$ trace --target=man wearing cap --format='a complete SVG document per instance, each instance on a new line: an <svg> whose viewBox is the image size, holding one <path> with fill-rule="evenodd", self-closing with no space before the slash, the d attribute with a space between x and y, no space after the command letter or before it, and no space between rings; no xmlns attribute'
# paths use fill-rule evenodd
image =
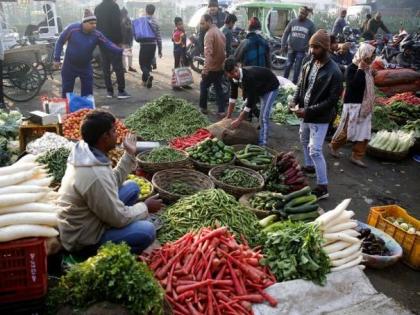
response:
<svg viewBox="0 0 420 315"><path fill-rule="evenodd" d="M96 18L90 10L86 9L82 22L71 24L63 31L58 40L55 47L54 58L54 64L57 69L60 64L60 59L64 44L67 44L64 61L61 72L62 78L62 97L65 98L67 93L73 92L76 78L79 77L81 82L81 96L93 95L93 71L91 63L93 52L97 45L117 55L122 55L123 50L114 44L109 40L100 32L96 30Z"/></svg>
<svg viewBox="0 0 420 315"><path fill-rule="evenodd" d="M333 24L332 34L336 36L339 34L342 34L343 30L343 29L347 24L346 20L345 19L347 12L346 10L342 10L339 17L336 19L334 25Z"/></svg>
<svg viewBox="0 0 420 315"><path fill-rule="evenodd" d="M326 164L323 154L323 145L327 132L330 120L334 116L336 107L343 88L343 76L337 64L329 57L330 43L330 36L325 30L321 29L312 36L309 42L311 56L311 60L304 65L302 71L296 92L290 106L298 117L302 119L300 129L300 139L303 147L305 166L303 169L307 174L316 174L317 178L317 186L313 191L319 200L329 196L327 187L328 183Z"/></svg>
<svg viewBox="0 0 420 315"><path fill-rule="evenodd" d="M302 63L308 49L308 42L315 31L315 26L313 22L307 18L311 10L307 7L301 7L300 9L298 18L291 21L287 26L283 35L281 47L282 47L282 53L286 53L286 48L288 43L288 52L287 57L288 59L285 68L284 77L289 78L290 71L293 67L294 74L293 75L293 83L297 84Z"/></svg>
<svg viewBox="0 0 420 315"><path fill-rule="evenodd" d="M223 12L219 7L219 5L218 0L209 0L207 14L211 16L212 20L212 23L218 28L224 27L223 26L226 18L226 13ZM200 51L203 55L204 51L204 38L205 34L206 33L201 30L200 29L199 38L199 45Z"/></svg>

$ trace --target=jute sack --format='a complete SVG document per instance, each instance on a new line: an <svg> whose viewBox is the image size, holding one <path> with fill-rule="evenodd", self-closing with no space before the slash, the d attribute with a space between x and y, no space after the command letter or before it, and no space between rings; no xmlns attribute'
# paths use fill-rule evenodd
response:
<svg viewBox="0 0 420 315"><path fill-rule="evenodd" d="M258 142L258 132L256 128L250 123L246 121L241 122L238 128L232 130L231 127L232 119L224 119L206 128L208 129L213 136L221 140L227 145L244 144L242 143L257 144Z"/></svg>

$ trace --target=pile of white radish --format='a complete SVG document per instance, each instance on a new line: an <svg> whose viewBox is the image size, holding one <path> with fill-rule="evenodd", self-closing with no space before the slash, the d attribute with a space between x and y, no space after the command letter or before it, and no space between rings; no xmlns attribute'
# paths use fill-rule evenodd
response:
<svg viewBox="0 0 420 315"><path fill-rule="evenodd" d="M52 181L44 169L35 162L36 157L32 155L27 155L16 163L10 166L0 168L0 242L5 242L27 237L54 237L58 235L57 226L57 207L55 203L57 195L49 187Z"/></svg>
<svg viewBox="0 0 420 315"><path fill-rule="evenodd" d="M350 203L351 199L345 199L334 209L323 214L314 221L318 225L323 233L324 243L323 248L330 259L331 263L331 271L336 271L341 270L359 265L362 261L363 258L361 249L362 241L357 238L360 234L354 229L358 226L356 220L351 220L355 213L352 211L347 211L346 209Z"/></svg>

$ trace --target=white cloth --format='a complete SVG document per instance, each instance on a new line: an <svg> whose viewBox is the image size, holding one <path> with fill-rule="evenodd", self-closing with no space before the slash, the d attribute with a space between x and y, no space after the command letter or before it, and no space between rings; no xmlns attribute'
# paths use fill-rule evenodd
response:
<svg viewBox="0 0 420 315"><path fill-rule="evenodd" d="M371 136L371 123L372 113L368 114L365 118L359 116L361 104L349 103L344 103L343 109L341 118L340 123L334 135L333 139L337 137L342 131L345 126L346 121L348 120L347 131L347 141L359 141L370 140Z"/></svg>

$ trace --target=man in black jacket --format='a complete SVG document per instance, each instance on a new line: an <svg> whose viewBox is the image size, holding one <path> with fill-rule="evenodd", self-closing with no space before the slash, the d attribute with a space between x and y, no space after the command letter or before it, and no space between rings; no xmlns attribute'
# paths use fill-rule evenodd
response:
<svg viewBox="0 0 420 315"><path fill-rule="evenodd" d="M272 71L266 68L253 66L247 67L240 67L236 62L234 57L229 57L225 62L224 68L226 75L230 80L231 88L231 95L227 114L226 118L230 118L234 110L238 93L239 86L242 90L245 98L243 109L238 118L232 122L232 128L237 128L243 120L245 120L250 111L255 109L259 101L261 105L260 124L259 145L263 146L267 145L269 124L271 109L277 97L279 85L279 81Z"/></svg>
<svg viewBox="0 0 420 315"><path fill-rule="evenodd" d="M304 65L293 101L290 105L292 109L298 117L303 119L301 123L300 132L300 137L303 147L305 163L304 171L309 174L316 173L318 186L313 191L320 200L329 196L327 187L328 183L327 175L326 164L323 154L323 145L330 121L333 116L343 88L343 79L341 71L335 62L329 58L330 38L327 32L321 29L312 36L310 40L310 51L312 56L311 60Z"/></svg>
<svg viewBox="0 0 420 315"><path fill-rule="evenodd" d="M121 22L121 13L118 4L116 4L114 0L103 0L95 9L94 13L97 19L97 29L105 35L110 41L119 46L121 46L123 41ZM111 76L111 63L113 71L116 73L118 86L118 99L125 99L131 97L125 90L125 83L123 63L121 55L117 56L101 48L101 59L105 83L107 90L107 98L113 98L114 94Z"/></svg>

